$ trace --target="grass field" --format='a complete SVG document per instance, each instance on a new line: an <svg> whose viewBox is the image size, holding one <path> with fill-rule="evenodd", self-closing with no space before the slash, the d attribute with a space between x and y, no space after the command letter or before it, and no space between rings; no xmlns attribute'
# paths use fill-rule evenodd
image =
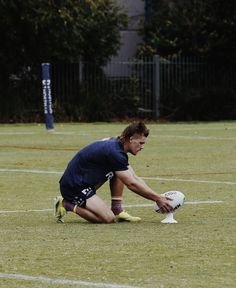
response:
<svg viewBox="0 0 236 288"><path fill-rule="evenodd" d="M97 139L118 134L127 126L123 124L57 124L55 133L46 133L44 125L0 125L0 192L1 196L0 209L1 236L0 263L0 287L23 288L89 287L130 288L139 287L162 288L177 287L200 288L236 287L236 227L236 122L216 122L214 123L168 124L147 124L151 131L144 150L136 156L130 156L130 163L138 175L143 177L152 188L159 193L171 190L180 190L186 194L186 204L174 215L179 224L161 224L162 216L153 211L151 202L125 189L124 202L127 211L142 218L141 223L91 224L73 214L67 214L64 225L56 223L53 214L53 199L58 190L58 181L69 160L81 147ZM110 206L110 197L107 184L97 192Z"/></svg>

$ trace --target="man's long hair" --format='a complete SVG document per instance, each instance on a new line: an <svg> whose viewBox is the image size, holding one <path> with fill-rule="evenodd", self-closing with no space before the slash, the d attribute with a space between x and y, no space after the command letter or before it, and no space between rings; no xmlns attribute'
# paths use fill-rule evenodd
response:
<svg viewBox="0 0 236 288"><path fill-rule="evenodd" d="M134 135L136 134L141 135L145 135L143 136L148 137L149 133L149 129L147 129L147 128L143 122L133 122L128 126L126 127L119 137L120 141L123 143L128 140Z"/></svg>

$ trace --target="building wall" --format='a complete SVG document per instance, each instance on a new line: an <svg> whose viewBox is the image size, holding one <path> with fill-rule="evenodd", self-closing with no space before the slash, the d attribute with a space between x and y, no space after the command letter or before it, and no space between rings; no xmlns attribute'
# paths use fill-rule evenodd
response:
<svg viewBox="0 0 236 288"><path fill-rule="evenodd" d="M142 42L142 38L139 34L140 26L140 20L144 18L145 16L145 0L117 0L119 5L125 9L126 9L129 19L128 27L125 31L121 31L121 46L117 56L113 58L122 60L123 59L132 58L136 55L137 45Z"/></svg>

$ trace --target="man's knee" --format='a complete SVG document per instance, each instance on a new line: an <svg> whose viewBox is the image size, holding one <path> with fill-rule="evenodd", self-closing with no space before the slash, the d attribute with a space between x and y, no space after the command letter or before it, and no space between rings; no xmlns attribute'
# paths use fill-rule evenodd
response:
<svg viewBox="0 0 236 288"><path fill-rule="evenodd" d="M101 220L102 218L102 223L109 224L116 222L115 221L115 217L113 213L112 212L106 215L102 215Z"/></svg>
<svg viewBox="0 0 236 288"><path fill-rule="evenodd" d="M87 199L87 201L86 208L90 211L95 214L98 219L99 217L100 222L103 223L113 223L115 218L115 216L112 211L112 210L108 208L108 207L102 199L96 195L93 195L91 198Z"/></svg>

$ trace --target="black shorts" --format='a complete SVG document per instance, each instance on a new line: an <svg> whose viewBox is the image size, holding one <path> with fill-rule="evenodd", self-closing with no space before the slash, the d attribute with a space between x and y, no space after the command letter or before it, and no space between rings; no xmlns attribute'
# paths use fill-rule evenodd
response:
<svg viewBox="0 0 236 288"><path fill-rule="evenodd" d="M87 199L91 198L92 196L96 194L96 190L95 189L90 187L82 188L80 187L71 189L62 185L60 185L60 190L63 198L68 201L80 207L86 207L86 203Z"/></svg>

